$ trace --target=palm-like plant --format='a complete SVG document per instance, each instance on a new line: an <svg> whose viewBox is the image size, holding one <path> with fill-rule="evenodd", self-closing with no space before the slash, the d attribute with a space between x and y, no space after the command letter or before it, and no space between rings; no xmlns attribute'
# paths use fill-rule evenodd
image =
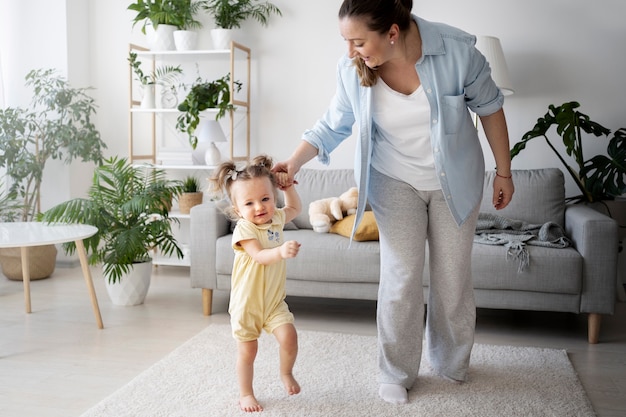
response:
<svg viewBox="0 0 626 417"><path fill-rule="evenodd" d="M142 23L142 32L146 34L146 25L151 24L155 30L161 24L176 26L179 30L198 29L202 27L201 22L195 18L198 13L205 4L205 0L137 0L126 8L136 12L133 22L133 26L138 23Z"/></svg>
<svg viewBox="0 0 626 417"><path fill-rule="evenodd" d="M40 220L48 222L60 222L90 224L98 228L98 233L84 241L90 264L103 263L104 276L112 283L118 282L122 275L130 271L134 263L151 260L150 252L155 249L167 256L175 254L180 258L184 256L172 233L171 222L177 220L169 217L168 206L172 199L181 193L181 182L167 179L163 170L137 167L129 164L126 159L114 157L105 160L103 165L95 169L92 184L88 192L88 198L76 198L57 205L42 214ZM75 252L75 245L70 243L63 246L69 254Z"/></svg>
<svg viewBox="0 0 626 417"><path fill-rule="evenodd" d="M130 51L129 54L128 61L138 81L143 85L158 84L164 86L169 86L175 84L179 77L183 72L181 66L166 65L157 67L155 70L146 75L141 68L141 63L138 59L138 56L136 52Z"/></svg>
<svg viewBox="0 0 626 417"><path fill-rule="evenodd" d="M208 0L201 6L205 9L214 17L216 26L225 29L231 29L240 28L242 22L248 19L254 19L264 26L267 26L269 17L272 14L282 15L281 11L274 5L268 1L262 2L255 0Z"/></svg>
<svg viewBox="0 0 626 417"><path fill-rule="evenodd" d="M620 128L614 132L607 145L607 155L597 155L585 161L583 153L583 132L598 137L609 137L611 130L591 120L589 116L577 110L581 105L577 102L569 102L558 106L550 105L549 110L543 117L538 119L533 129L523 135L522 140L515 144L511 151L511 159L524 150L528 141L538 137L543 137L565 167L581 191L582 195L571 199L589 202L604 200L611 200L626 192L626 128ZM554 125L565 146L567 154L573 157L578 167L578 171L571 167L559 153L547 137L548 132Z"/></svg>

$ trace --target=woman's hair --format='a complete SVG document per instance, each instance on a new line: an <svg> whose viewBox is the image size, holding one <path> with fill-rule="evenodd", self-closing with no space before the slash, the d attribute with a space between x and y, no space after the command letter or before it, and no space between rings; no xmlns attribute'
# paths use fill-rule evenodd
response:
<svg viewBox="0 0 626 417"><path fill-rule="evenodd" d="M413 0L344 0L340 7L338 15L339 19L348 18L355 18L360 19L366 24L368 29L382 34L386 33L394 23L397 24L402 34L408 33L412 20L411 12L413 4ZM374 70L365 65L364 61L358 57L353 59L353 62L356 67L362 86L371 86L375 85L378 78L378 73Z"/></svg>
<svg viewBox="0 0 626 417"><path fill-rule="evenodd" d="M242 167L238 167L234 161L228 161L221 164L215 169L210 179L210 190L212 195L224 197L225 194L232 203L231 190L232 184L236 181L243 181L255 178L269 178L274 189L275 198L277 191L277 185L275 177L271 170L273 163L272 158L266 155L258 155ZM226 214L233 219L237 218L231 205L225 209Z"/></svg>

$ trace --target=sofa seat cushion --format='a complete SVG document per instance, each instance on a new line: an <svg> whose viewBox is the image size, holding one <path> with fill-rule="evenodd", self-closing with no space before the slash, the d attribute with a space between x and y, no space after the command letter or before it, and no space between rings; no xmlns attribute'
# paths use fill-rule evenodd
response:
<svg viewBox="0 0 626 417"><path fill-rule="evenodd" d="M357 282L378 283L380 266L379 257L379 246L377 241L359 242L353 241L350 246L350 239L336 234L326 233L317 233L308 229L301 230L285 230L285 240L297 240L302 244L298 256L287 260L287 277L291 280L296 280L344 282ZM218 239L216 243L216 270L218 274L231 275L234 255L231 243L232 235L226 235Z"/></svg>
<svg viewBox="0 0 626 417"><path fill-rule="evenodd" d="M496 246L474 243L472 257L472 271L473 285L475 289L526 291L569 294L580 294L582 283L582 266L583 260L580 254L571 247L562 249L533 246L527 245L530 262L524 271L518 273L518 261L512 258L506 259L506 249L502 246ZM427 264L424 277L424 284L428 286L429 278L428 266Z"/></svg>

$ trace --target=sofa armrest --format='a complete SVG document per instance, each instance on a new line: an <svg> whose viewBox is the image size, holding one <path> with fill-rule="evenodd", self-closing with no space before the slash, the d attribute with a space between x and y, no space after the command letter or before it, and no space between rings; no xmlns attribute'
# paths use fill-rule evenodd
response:
<svg viewBox="0 0 626 417"><path fill-rule="evenodd" d="M211 201L207 203L194 206L190 212L190 250L191 264L190 268L191 284L192 288L215 289L217 284L216 277L216 240L220 237L230 233L230 222L216 203Z"/></svg>
<svg viewBox="0 0 626 417"><path fill-rule="evenodd" d="M574 246L583 258L583 279L580 311L588 313L613 314L616 294L618 243L618 227L616 222L609 217L583 204L566 205L565 216L565 231L572 240Z"/></svg>

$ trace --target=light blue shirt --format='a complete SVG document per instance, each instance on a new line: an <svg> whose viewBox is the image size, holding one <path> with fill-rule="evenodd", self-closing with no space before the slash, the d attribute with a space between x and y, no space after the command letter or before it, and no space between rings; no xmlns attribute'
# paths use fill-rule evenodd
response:
<svg viewBox="0 0 626 417"><path fill-rule="evenodd" d="M490 115L498 111L503 105L504 97L491 78L490 68L485 58L475 47L476 38L456 28L440 23L435 23L413 16L418 26L422 40L422 56L416 64L416 69L430 106L431 114L430 126L432 147L437 176L451 213L460 226L481 201L485 170L483 152L468 108L480 116ZM361 86L359 78L351 59L346 55L338 61L336 92L325 114L311 129L304 132L303 139L318 149L318 158L321 163L328 164L330 160L329 154L344 140L351 135L354 123L358 128L357 148L355 155L355 175L359 190L359 201L355 226L359 223L367 201L372 151L372 139L376 134L376 127L372 121L372 88Z"/></svg>

